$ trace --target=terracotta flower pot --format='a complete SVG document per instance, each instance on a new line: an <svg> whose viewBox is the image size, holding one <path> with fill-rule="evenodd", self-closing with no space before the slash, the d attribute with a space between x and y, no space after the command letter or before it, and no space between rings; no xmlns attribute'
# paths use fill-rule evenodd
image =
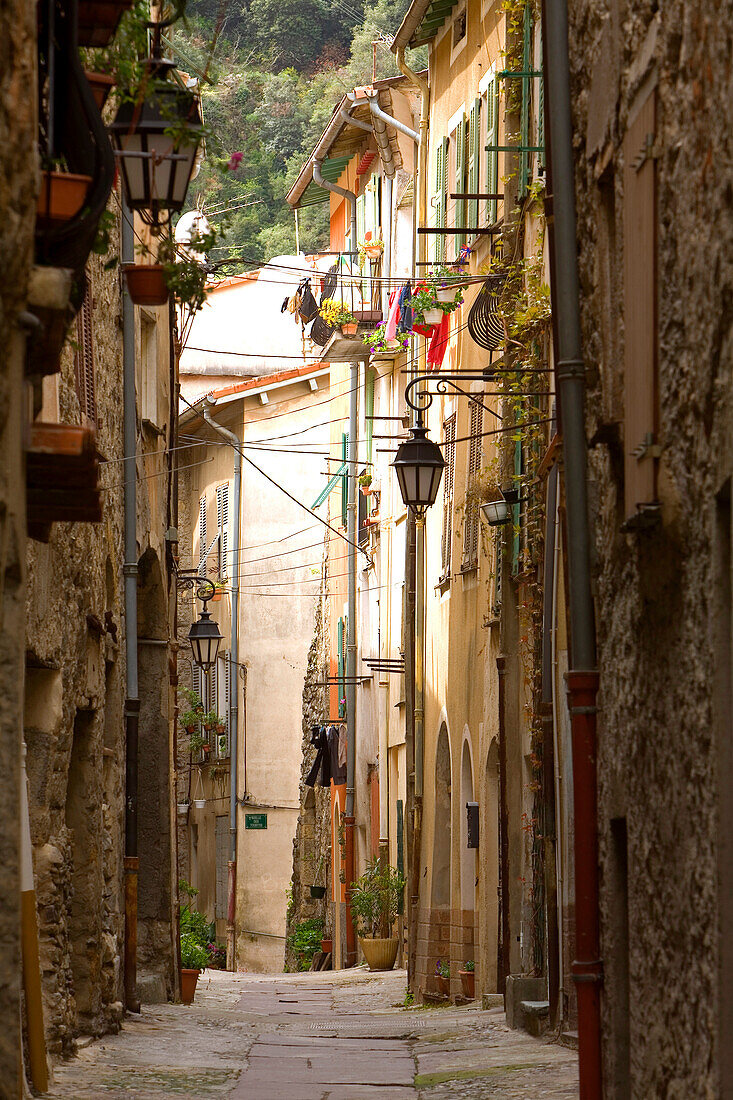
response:
<svg viewBox="0 0 733 1100"><path fill-rule="evenodd" d="M190 734L194 733L196 728L195 724L187 724L185 727L185 731L189 734Z"/></svg>
<svg viewBox="0 0 733 1100"><path fill-rule="evenodd" d="M152 265L135 265L126 266L124 270L128 291L133 302L137 305L155 306L164 304L168 301L169 293L164 276L163 266L158 264Z"/></svg>
<svg viewBox="0 0 733 1100"><path fill-rule="evenodd" d="M450 993L450 978L439 975L436 975L436 981L438 992L448 997Z"/></svg>
<svg viewBox="0 0 733 1100"><path fill-rule="evenodd" d="M459 975L464 995L466 997L473 1000L475 996L475 972L471 971L459 970Z"/></svg>
<svg viewBox="0 0 733 1100"><path fill-rule="evenodd" d="M111 90L115 83L115 79L109 75L85 70L85 75L91 87L98 108L101 111Z"/></svg>
<svg viewBox="0 0 733 1100"><path fill-rule="evenodd" d="M192 1004L194 1000L197 982L201 970L195 969L190 969L180 968L181 999L183 1004L188 1005Z"/></svg>
<svg viewBox="0 0 733 1100"><path fill-rule="evenodd" d="M321 939L321 950L325 953L332 953L332 939Z"/></svg>
<svg viewBox="0 0 733 1100"><path fill-rule="evenodd" d="M351 335L355 335L357 332L357 327L358 327L356 322L347 322L349 323L344 323L340 326L343 336Z"/></svg>
<svg viewBox="0 0 733 1100"><path fill-rule="evenodd" d="M398 944L398 938L358 937L361 947L370 970L374 971L383 970L392 970L396 959Z"/></svg>
<svg viewBox="0 0 733 1100"><path fill-rule="evenodd" d="M84 206L92 180L90 176L57 172L43 172L41 182L41 186L37 202L37 219L39 223L46 225L60 224L73 218Z"/></svg>
<svg viewBox="0 0 733 1100"><path fill-rule="evenodd" d="M378 245L366 245L364 249L365 253L369 259L377 259L381 257L383 250L383 248Z"/></svg>

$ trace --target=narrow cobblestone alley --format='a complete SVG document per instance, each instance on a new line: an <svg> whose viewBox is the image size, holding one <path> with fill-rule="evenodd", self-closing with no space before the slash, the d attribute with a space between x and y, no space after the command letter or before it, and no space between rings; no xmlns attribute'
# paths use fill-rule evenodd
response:
<svg viewBox="0 0 733 1100"><path fill-rule="evenodd" d="M319 974L262 976L207 971L201 978L194 1006L166 1005L144 1006L141 1017L128 1017L121 1033L83 1046L76 1057L56 1068L50 1097L78 1100L155 1100L168 1095L191 1100L369 1100L441 1100L492 1097L510 1100L570 1100L577 1095L577 1056L565 1047L508 1029L501 1007L482 1011L475 1007L402 1008L406 984L404 971L376 975L360 970Z"/></svg>

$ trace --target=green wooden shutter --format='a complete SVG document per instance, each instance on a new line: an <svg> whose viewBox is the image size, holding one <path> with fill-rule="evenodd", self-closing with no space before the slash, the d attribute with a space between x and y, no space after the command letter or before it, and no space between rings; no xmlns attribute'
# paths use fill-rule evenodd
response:
<svg viewBox="0 0 733 1100"><path fill-rule="evenodd" d="M364 194L357 196L356 206L357 241L352 247L358 247L358 244L365 239L365 212L367 196Z"/></svg>
<svg viewBox="0 0 733 1100"><path fill-rule="evenodd" d="M469 127L468 183L468 192L477 193L479 188L480 140L480 128L481 120L480 107L481 103L480 99L476 98L470 112ZM467 207L467 224L472 227L478 227L478 200L468 200Z"/></svg>
<svg viewBox="0 0 733 1100"><path fill-rule="evenodd" d="M485 188L487 193L494 194L498 192L498 153L496 149L498 142L498 117L499 113L498 90L498 81L494 78L489 83L486 94L487 124L487 143L489 147L487 154L485 169ZM489 200L487 207L487 222L490 226L496 222L498 205L496 200Z"/></svg>
<svg viewBox="0 0 733 1100"><path fill-rule="evenodd" d="M456 127L456 143L455 158L454 191L458 193L465 192L466 162L466 147L467 127L465 115ZM459 226L466 224L466 199L457 199L455 203L455 210L454 225ZM454 235L455 245L455 254L457 257L459 250L467 243L465 234Z"/></svg>
<svg viewBox="0 0 733 1100"><path fill-rule="evenodd" d="M364 401L366 436L366 454L367 462L371 464L372 459L373 441L373 422L375 377L374 372L371 368L367 368L365 374L365 388ZM370 465L368 473L373 472Z"/></svg>
<svg viewBox="0 0 733 1100"><path fill-rule="evenodd" d="M347 527L348 499L348 483L349 471L347 467L341 476L341 510L342 526ZM348 438L346 434L342 434L342 464L346 462L347 454L347 440Z"/></svg>
<svg viewBox="0 0 733 1100"><path fill-rule="evenodd" d="M538 137L537 144L541 151L538 154L538 165L543 171L546 163L545 158L545 131L544 108L544 78L542 60L542 51L540 48L540 59L538 68L540 73L538 80L538 120L537 127Z"/></svg>
<svg viewBox="0 0 733 1100"><path fill-rule="evenodd" d="M436 228L446 227L447 205L447 196L448 138L443 138L436 148L436 191L435 224ZM435 234L434 260L440 262L445 260L446 240L445 235Z"/></svg>
<svg viewBox="0 0 733 1100"><path fill-rule="evenodd" d="M520 141L521 151L519 157L518 192L518 198L523 198L526 193L529 181L529 159L530 155L526 148L530 145L529 123L530 124L531 79L529 75L523 75L521 79L522 87L520 122ZM522 73L527 74L532 70L532 16L530 3L526 2L524 11Z"/></svg>
<svg viewBox="0 0 733 1100"><path fill-rule="evenodd" d="M519 571L520 566L522 506L520 502L512 506L512 531L513 535L512 546L512 572L515 576ZM521 479L523 462L522 443L520 439L515 442L514 457L514 488L521 489Z"/></svg>
<svg viewBox="0 0 733 1100"><path fill-rule="evenodd" d="M338 701L339 713L339 717L344 717L346 710L345 704L341 702L345 697L346 693L345 674L345 619L340 617L338 621L337 636L337 664L339 688L339 697Z"/></svg>

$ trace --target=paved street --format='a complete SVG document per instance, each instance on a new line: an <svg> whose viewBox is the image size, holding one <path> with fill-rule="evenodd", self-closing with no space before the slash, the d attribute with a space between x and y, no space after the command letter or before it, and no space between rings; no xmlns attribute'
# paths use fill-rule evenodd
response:
<svg viewBox="0 0 733 1100"><path fill-rule="evenodd" d="M403 1008L406 983L404 971L373 975L361 969L346 972L269 976L205 972L192 1007L168 1005L146 1006L140 1018L128 1018L121 1034L84 1045L76 1058L55 1068L51 1098L153 1100L169 1095L190 1100L370 1100L447 1100L451 1098L502 1098L506 1100L570 1100L577 1096L577 1059L572 1050L507 1029L501 1008Z"/></svg>

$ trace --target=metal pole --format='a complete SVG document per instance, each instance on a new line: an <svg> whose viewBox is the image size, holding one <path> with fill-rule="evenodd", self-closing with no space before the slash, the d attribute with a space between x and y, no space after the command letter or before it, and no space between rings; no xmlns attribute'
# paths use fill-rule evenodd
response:
<svg viewBox="0 0 733 1100"><path fill-rule="evenodd" d="M231 443L234 449L234 492L232 516L232 533L234 544L232 555L231 610L231 637L229 653L230 683L229 725L230 751L230 848L228 866L227 929L227 970L232 971L236 970L236 879L237 857L237 832L238 724L239 668L239 616L238 612L239 590L241 482L242 472L241 440L236 434L223 427L212 418L211 410L216 404L206 399L203 406L203 418L216 432Z"/></svg>
<svg viewBox="0 0 733 1100"><path fill-rule="evenodd" d="M137 609L137 509L136 486L137 418L135 384L135 317L133 304L123 279L122 298L123 336L123 394L124 582L126 665L125 731L126 749L126 774L124 887L125 909L124 973L125 1001L128 1010L138 1012L140 1008L136 990L138 879L139 868L137 826L138 796L138 738L140 705L138 684ZM122 263L134 262L134 239L133 214L122 195Z"/></svg>
<svg viewBox="0 0 733 1100"><path fill-rule="evenodd" d="M347 768L345 813L344 817L346 858L346 923L347 943L346 966L354 965L356 961L355 933L350 908L351 891L354 877L355 771L356 739L356 566L357 510L356 502L357 482L358 387L359 362L350 362L350 377L349 428L347 450L348 472L347 534L348 540L348 601L346 651Z"/></svg>
<svg viewBox="0 0 733 1100"><path fill-rule="evenodd" d="M557 387L564 459L570 634L570 668L567 679L573 751L575 870L576 953L572 968L578 1002L579 1062L579 1093L581 1100L600 1100L602 1093L600 994L603 973L600 953L596 745L596 699L598 683L594 615L590 575L590 541L587 500L584 406L585 375L581 337L568 43L567 0L543 0L543 34L548 180L548 194L552 196L553 210L550 243L553 264L551 283Z"/></svg>

